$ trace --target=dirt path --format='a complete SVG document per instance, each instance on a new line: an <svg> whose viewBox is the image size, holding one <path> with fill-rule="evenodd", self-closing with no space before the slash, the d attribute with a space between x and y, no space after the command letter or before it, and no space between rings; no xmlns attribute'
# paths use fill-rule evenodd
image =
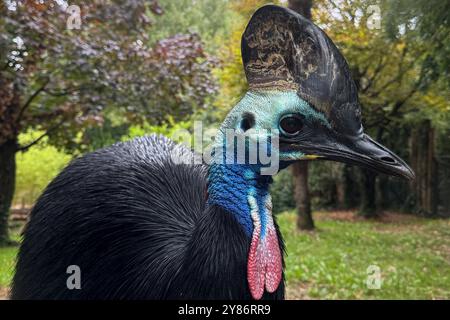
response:
<svg viewBox="0 0 450 320"><path fill-rule="evenodd" d="M0 287L0 300L7 300L8 298L8 288L2 287Z"/></svg>
<svg viewBox="0 0 450 320"><path fill-rule="evenodd" d="M308 287L309 286L304 283L291 283L287 285L286 290L286 300L311 300L311 297L308 296Z"/></svg>

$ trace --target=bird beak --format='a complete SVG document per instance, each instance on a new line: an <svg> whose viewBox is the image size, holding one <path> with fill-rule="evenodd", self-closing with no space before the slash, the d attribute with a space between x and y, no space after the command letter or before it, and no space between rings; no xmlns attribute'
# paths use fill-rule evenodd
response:
<svg viewBox="0 0 450 320"><path fill-rule="evenodd" d="M413 170L397 155L365 134L362 134L357 137L349 137L331 138L313 143L309 143L305 144L300 142L295 143L299 151L307 155L307 158L315 158L340 162L356 165L373 171L390 175L402 177L411 180L415 178Z"/></svg>

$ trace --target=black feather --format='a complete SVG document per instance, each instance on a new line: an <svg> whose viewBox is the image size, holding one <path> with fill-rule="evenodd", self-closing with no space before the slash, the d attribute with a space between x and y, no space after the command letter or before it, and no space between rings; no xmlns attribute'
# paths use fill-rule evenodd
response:
<svg viewBox="0 0 450 320"><path fill-rule="evenodd" d="M200 164L192 164L193 152L161 136L149 136L118 144L86 155L73 161L47 188L32 210L19 253L11 294L11 299L252 299L247 284L247 259L250 242L242 227L231 214L216 206L207 206L207 166ZM81 289L69 290L65 284L69 275L65 272L70 264L81 268ZM265 293L263 299L284 299L284 282L275 293ZM281 235L277 235L283 248Z"/></svg>

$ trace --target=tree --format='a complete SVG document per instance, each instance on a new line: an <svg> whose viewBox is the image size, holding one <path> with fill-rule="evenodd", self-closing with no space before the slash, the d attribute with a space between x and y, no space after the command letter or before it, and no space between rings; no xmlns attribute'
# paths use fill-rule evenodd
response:
<svg viewBox="0 0 450 320"><path fill-rule="evenodd" d="M433 69L430 75L441 78L448 85L450 82L449 71L450 73L450 41L448 41L448 34L450 31L450 19L448 13L450 10L450 2L437 0L417 0L413 2L406 0L385 0L388 13L385 20L387 34L394 38L398 35L398 26L405 27L408 32L406 35L410 41L418 41L427 44L427 69Z"/></svg>
<svg viewBox="0 0 450 320"><path fill-rule="evenodd" d="M307 160L295 163L292 166L292 170L295 189L294 196L296 204L298 218L297 219L297 227L301 230L310 230L314 229L314 223L311 210L311 203L308 184L308 162ZM306 18L311 19L312 0L289 0L288 7L301 14Z"/></svg>
<svg viewBox="0 0 450 320"><path fill-rule="evenodd" d="M218 48L223 44L224 40L229 38L230 32L235 21L236 16L230 8L229 0L196 0L195 2L191 0L172 0L168 1L164 1L164 15L158 16L154 21L153 29L150 35L150 41L155 42L161 39L169 37L179 33L190 33L194 32L200 35L207 51L212 53L217 54Z"/></svg>
<svg viewBox="0 0 450 320"><path fill-rule="evenodd" d="M296 204L297 214L297 228L301 230L312 230L315 228L314 223L312 216L311 207L310 196L308 182L308 161L302 161L293 164L291 169L292 171L294 183L294 199Z"/></svg>
<svg viewBox="0 0 450 320"><path fill-rule="evenodd" d="M413 3L402 0L397 1L389 0L386 5L393 14L388 15L386 20L388 36L394 39L398 37L397 29L399 25L405 29L404 36L410 42L422 43L426 48L423 59L422 72L428 85L427 91L434 90L432 100L443 96L442 92L448 92L450 59L450 41L448 41L448 35L450 31L450 20L448 14L450 3L446 1L429 0L431 1L418 0ZM437 109L434 113L421 112L419 116L414 117L414 123L409 141L411 152L411 164L416 173L417 180L411 186L415 211L425 216L435 216L439 214L439 203L450 194L450 188L444 186L448 179L445 174L448 161L444 158L440 162L439 155L439 135L438 128L444 132L448 130L449 125L443 127L438 123L441 115L446 113L445 108ZM447 157L448 153L442 156ZM425 101L424 105L429 104Z"/></svg>
<svg viewBox="0 0 450 320"><path fill-rule="evenodd" d="M214 62L204 51L199 37L195 34L179 34L159 41L151 46L149 38L152 22L149 18L148 12L158 15L163 12L155 0L100 1L79 2L77 7L70 6L64 1L23 1L1 1L0 41L2 49L0 58L0 243L8 242L7 219L15 184L15 153L27 150L45 137L53 144L74 151L83 140L80 136L85 128L101 124L107 116L113 114L124 121L136 122L145 120L151 123L163 123L169 113L177 120L190 114L195 109L204 107L207 99L216 89L210 72ZM43 134L35 140L26 145L18 145L18 135L30 129L42 130Z"/></svg>
<svg viewBox="0 0 450 320"><path fill-rule="evenodd" d="M429 47L425 41L417 36L418 27L425 14L416 14L409 16L416 23L400 23L398 19L389 20L397 12L392 10L392 1L388 0L379 2L366 0L340 1L329 1L317 0L317 21L325 30L341 50L351 66L352 75L356 82L363 111L363 123L366 130L378 141L395 151L402 157L407 159L409 154L408 145L412 122L424 117L423 109L437 110L438 106L433 103L427 97L438 79L435 69L429 67L431 63ZM380 198L379 191L387 188L377 188L376 184L380 183L378 175L364 169L360 174L361 203L359 212L364 217L375 217L381 208L376 208ZM377 6L382 15L377 17L373 10L373 5ZM406 182L397 182L396 187L403 190ZM391 178L383 178L383 184L391 185ZM379 27L372 24L374 18L380 20ZM441 27L437 27L437 34L441 37Z"/></svg>

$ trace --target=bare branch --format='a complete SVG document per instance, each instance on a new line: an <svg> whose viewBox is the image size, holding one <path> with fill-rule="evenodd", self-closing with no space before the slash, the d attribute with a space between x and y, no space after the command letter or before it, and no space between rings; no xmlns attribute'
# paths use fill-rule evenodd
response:
<svg viewBox="0 0 450 320"><path fill-rule="evenodd" d="M59 97L71 94L78 91L85 89L85 87L81 86L77 87L69 88L59 90L57 91L44 88L43 91L47 94L54 97Z"/></svg>
<svg viewBox="0 0 450 320"><path fill-rule="evenodd" d="M383 56L380 56L378 64L373 73L372 77L369 78L367 82L367 85L360 91L363 93L367 92L372 86L378 76L384 68L386 64L383 61ZM368 66L364 72L364 74L366 74L368 70Z"/></svg>
<svg viewBox="0 0 450 320"><path fill-rule="evenodd" d="M22 107L18 115L17 120L17 124L22 119L23 115L27 109L31 104L36 97L43 91L50 81L50 78L47 78L44 82L28 99Z"/></svg>
<svg viewBox="0 0 450 320"><path fill-rule="evenodd" d="M396 115L399 111L402 106L416 93L419 87L420 83L419 80L414 87L411 90L403 99L396 102L392 110L389 115L389 117Z"/></svg>
<svg viewBox="0 0 450 320"><path fill-rule="evenodd" d="M404 70L399 70L399 71L396 76L392 78L386 82L376 91L369 94L369 97L375 97L390 86L395 83L398 83L402 81L404 75L415 66L415 61L413 61L405 68L402 69Z"/></svg>
<svg viewBox="0 0 450 320"><path fill-rule="evenodd" d="M24 146L19 146L17 149L17 151L22 151L22 152L26 151L30 148L38 143L52 132L61 126L64 122L64 120L54 126L50 128L43 134L36 139L30 143Z"/></svg>

